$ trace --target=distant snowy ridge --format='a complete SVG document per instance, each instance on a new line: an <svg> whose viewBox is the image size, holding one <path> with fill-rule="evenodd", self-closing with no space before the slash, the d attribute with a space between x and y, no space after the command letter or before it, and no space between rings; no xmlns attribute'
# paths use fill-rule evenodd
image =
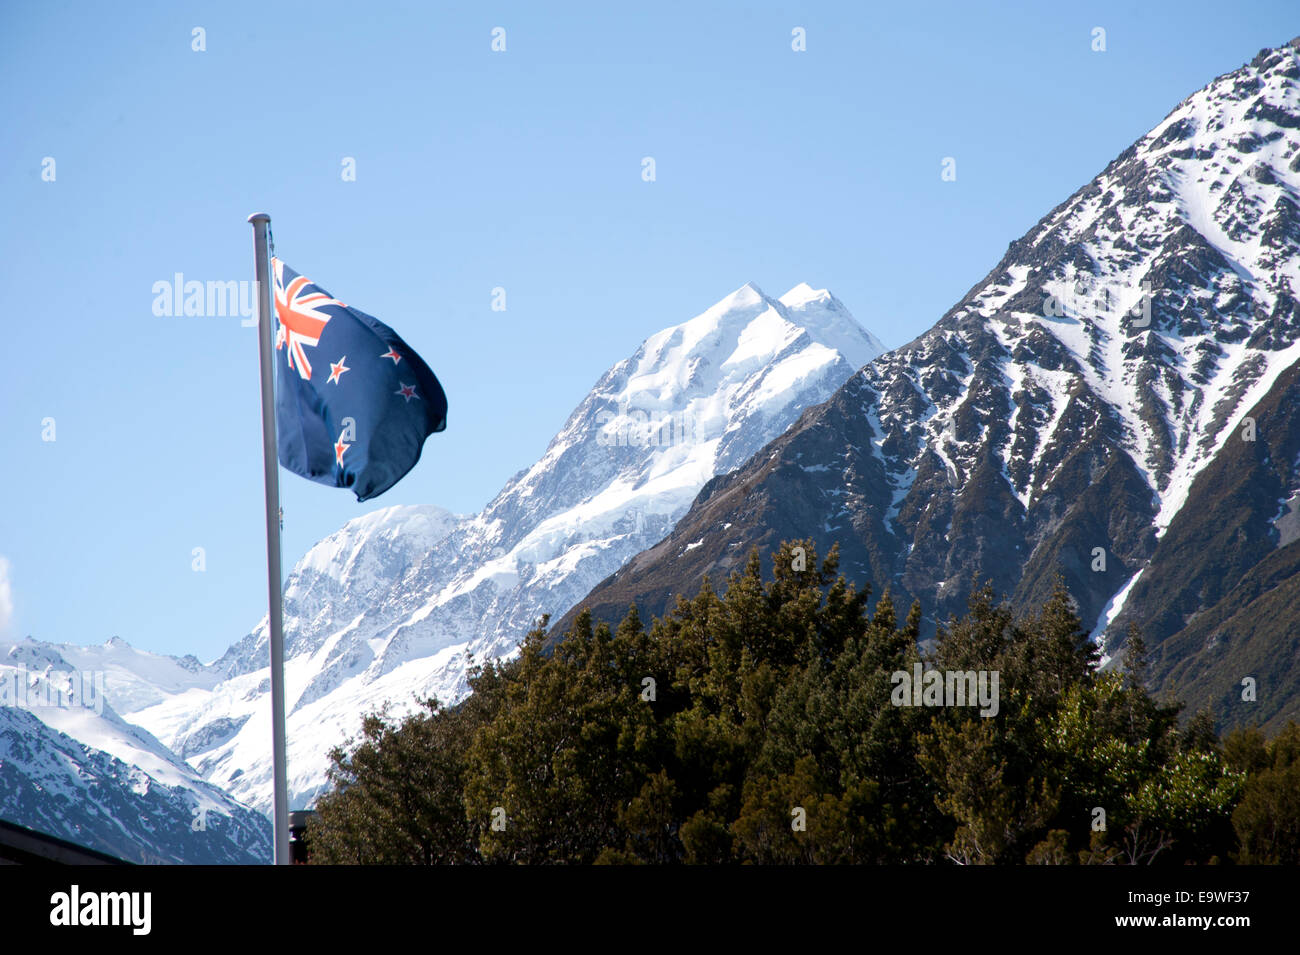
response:
<svg viewBox="0 0 1300 955"><path fill-rule="evenodd" d="M269 860L271 831L266 817L226 795L144 729L123 718L113 705L155 701L188 686L215 687L216 677L191 658L176 659L134 650L118 639L99 647L75 648L29 640L0 645L0 818L137 862L252 863Z"/></svg>

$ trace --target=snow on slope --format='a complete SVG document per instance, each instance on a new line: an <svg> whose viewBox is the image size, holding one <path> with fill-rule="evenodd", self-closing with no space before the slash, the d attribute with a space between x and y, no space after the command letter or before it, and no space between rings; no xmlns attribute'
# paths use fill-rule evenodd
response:
<svg viewBox="0 0 1300 955"><path fill-rule="evenodd" d="M308 804L323 788L327 750L358 730L361 714L389 700L397 712L432 694L447 703L464 697L470 662L507 656L543 613L557 617L626 560L663 537L710 478L737 466L792 423L805 407L823 401L857 369L884 350L830 293L801 284L776 300L749 283L691 320L662 330L603 375L535 464L516 475L480 514L462 518L429 508L393 508L361 517L318 545L293 569L285 589L290 790L294 807ZM132 712L131 718L158 735L210 779L255 806L270 802L266 621L213 665L227 677L214 688L195 686Z"/></svg>
<svg viewBox="0 0 1300 955"><path fill-rule="evenodd" d="M66 644L48 645L75 670L103 672L107 701L119 712L131 712L162 701L174 694L193 687L211 689L221 680L221 674L191 656L180 658L135 649L119 637L113 637L101 645L84 647Z"/></svg>
<svg viewBox="0 0 1300 955"><path fill-rule="evenodd" d="M987 582L1021 608L1041 606L1061 579L1088 625L1123 631L1128 603L1182 597L1178 609L1158 608L1163 636L1197 611L1197 589L1205 600L1232 581L1175 579L1176 552L1213 516L1186 513L1191 487L1202 501L1213 496L1214 465L1254 436L1243 418L1289 380L1300 347L1300 39L1217 79L1193 95L1009 247L999 263L926 333L879 357L676 523L673 534L582 599L601 619L612 620L634 599L646 613L664 613L665 595L721 578L749 548L798 527L821 551L838 546L841 571L878 593L888 585L897 607L920 602L923 634L966 610L972 581ZM1300 470L1272 464L1266 482L1275 541L1292 539L1282 503L1300 494ZM1285 446L1278 423L1270 423L1268 436L1250 449L1257 456ZM1225 555L1214 576L1240 572L1236 555ZM1257 559L1262 542L1236 529L1253 549L1240 560Z"/></svg>
<svg viewBox="0 0 1300 955"><path fill-rule="evenodd" d="M267 860L271 836L265 817L230 798L145 730L121 717L112 704L113 698L130 704L165 697L167 688L215 686L215 675L190 671L191 660L177 660L133 650L119 639L100 647L68 649L27 639L0 647L0 817L137 861L245 864Z"/></svg>
<svg viewBox="0 0 1300 955"><path fill-rule="evenodd" d="M1300 176L1293 161L1297 143L1266 116L1294 118L1300 111L1300 85L1285 71L1297 62L1298 52L1289 49L1280 69L1263 70L1230 83L1213 83L1183 103L1137 145L1133 161L1160 169L1160 191L1153 190L1145 207L1094 229L1088 286L1116 292L1111 310L1083 309L1087 320L1075 326L1055 322L1048 327L1083 364L1090 387L1125 414L1130 451L1159 498L1158 533L1162 533L1185 500L1194 477L1236 429L1245 410L1261 398L1279 372L1300 358L1300 341L1264 350L1258 337L1232 334L1255 315L1230 309L1249 300L1257 314L1272 314L1282 298L1300 290L1300 258L1278 254L1278 244L1270 241L1269 226L1300 204ZM1227 321L1170 329L1155 321L1142 347L1125 350L1124 312L1139 303L1142 281L1164 263L1135 256L1118 239L1139 247L1181 222L1190 226L1221 261L1207 284L1189 301L1185 289L1170 290L1176 300L1162 302L1158 283L1151 295L1165 309L1228 310ZM1173 353L1177 378L1153 383L1154 399L1164 406L1164 432L1135 414L1127 397L1140 389L1140 372L1155 343ZM1063 226L1100 218L1099 197L1060 214ZM1099 180L1101 196L1122 188L1121 169ZM1078 274L1068 274L1047 287L1068 297ZM1086 361L1094 348L1101 349L1102 362ZM1129 315L1125 325L1133 327L1138 316Z"/></svg>
<svg viewBox="0 0 1300 955"><path fill-rule="evenodd" d="M954 486L970 478L984 461L985 441L1003 422L988 410L1003 403L1010 408L1009 426L994 451L1001 461L1003 478L1026 511L1040 500L1065 452L1089 437L1076 431L1082 407L1117 426L1118 444L1131 459L1152 497L1157 540L1182 508L1194 479L1232 436L1242 434L1243 416L1300 357L1300 335L1294 317L1300 285L1300 50L1289 46L1263 53L1251 64L1218 78L1180 104L1159 124L1013 246L1000 266L928 334L865 369L869 415L877 415L893 446L914 449L905 467L891 460L896 499L907 498L921 458L931 451L944 462ZM1107 604L1097 626L1098 636L1121 612L1136 575Z"/></svg>

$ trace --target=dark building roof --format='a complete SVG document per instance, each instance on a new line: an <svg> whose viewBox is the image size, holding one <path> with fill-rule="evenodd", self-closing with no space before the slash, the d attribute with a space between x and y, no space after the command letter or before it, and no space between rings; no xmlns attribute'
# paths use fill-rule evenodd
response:
<svg viewBox="0 0 1300 955"><path fill-rule="evenodd" d="M12 864L79 865L125 865L129 863L108 854L100 852L15 824L0 820L0 865Z"/></svg>

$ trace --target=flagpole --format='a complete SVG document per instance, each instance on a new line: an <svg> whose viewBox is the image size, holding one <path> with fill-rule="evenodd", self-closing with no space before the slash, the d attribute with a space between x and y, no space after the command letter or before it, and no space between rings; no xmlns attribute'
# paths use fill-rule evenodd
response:
<svg viewBox="0 0 1300 955"><path fill-rule="evenodd" d="M255 262L257 290L266 521L269 610L273 760L274 768L274 860L277 865L290 865L288 803L286 761L283 621L277 443L273 378L274 374L271 297L268 244L269 214L257 213L247 217L254 230Z"/></svg>

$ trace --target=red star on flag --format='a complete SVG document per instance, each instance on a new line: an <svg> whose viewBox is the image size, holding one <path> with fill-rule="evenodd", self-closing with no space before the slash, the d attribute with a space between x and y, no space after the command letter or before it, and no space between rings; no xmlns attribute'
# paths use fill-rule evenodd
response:
<svg viewBox="0 0 1300 955"><path fill-rule="evenodd" d="M338 384L342 373L352 370L345 365L346 355L341 357L338 363L330 363L331 373L326 383L332 382Z"/></svg>
<svg viewBox="0 0 1300 955"><path fill-rule="evenodd" d="M394 361L395 365L399 363L401 358L400 354L396 353L395 348L391 347L388 352L380 356L382 358L390 358Z"/></svg>
<svg viewBox="0 0 1300 955"><path fill-rule="evenodd" d="M398 391L394 393L403 397L409 403L410 398L420 398L415 393L415 385L408 385L399 382L400 387Z"/></svg>
<svg viewBox="0 0 1300 955"><path fill-rule="evenodd" d="M345 452L350 448L350 444L344 443L342 439L342 434L334 446L338 467L343 467L343 457Z"/></svg>

